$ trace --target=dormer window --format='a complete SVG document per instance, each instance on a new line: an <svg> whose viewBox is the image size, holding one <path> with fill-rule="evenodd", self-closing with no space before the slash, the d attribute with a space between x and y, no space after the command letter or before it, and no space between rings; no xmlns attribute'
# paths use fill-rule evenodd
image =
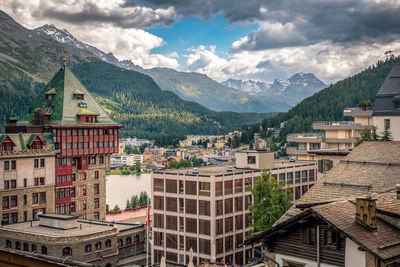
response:
<svg viewBox="0 0 400 267"><path fill-rule="evenodd" d="M87 104L88 103L80 102L78 103L78 107L83 108L87 108Z"/></svg>
<svg viewBox="0 0 400 267"><path fill-rule="evenodd" d="M74 90L73 94L75 99L80 100L84 100L84 93L81 91L77 89L74 89Z"/></svg>
<svg viewBox="0 0 400 267"><path fill-rule="evenodd" d="M53 88L51 89L45 93L46 97L46 100L50 100L53 99L56 94L55 88Z"/></svg>
<svg viewBox="0 0 400 267"><path fill-rule="evenodd" d="M3 136L0 136L0 151L2 152L7 151L11 151L11 153L16 145L9 136L5 135L1 135Z"/></svg>
<svg viewBox="0 0 400 267"><path fill-rule="evenodd" d="M32 134L27 143L27 147L31 150L43 149L45 146L45 142L38 136L40 135Z"/></svg>
<svg viewBox="0 0 400 267"><path fill-rule="evenodd" d="M97 123L98 121L98 115L100 114L97 114L91 111L86 108L82 108L78 111L77 116L81 122L86 123Z"/></svg>

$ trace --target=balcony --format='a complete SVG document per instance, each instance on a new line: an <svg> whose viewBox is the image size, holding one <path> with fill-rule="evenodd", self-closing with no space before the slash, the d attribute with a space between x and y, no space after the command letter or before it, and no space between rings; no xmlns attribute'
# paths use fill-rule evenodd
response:
<svg viewBox="0 0 400 267"><path fill-rule="evenodd" d="M288 134L287 137L287 142L300 142L304 143L311 142L321 142L323 141L324 133L320 132L316 133L300 133Z"/></svg>
<svg viewBox="0 0 400 267"><path fill-rule="evenodd" d="M287 147L286 152L288 153L286 154L293 155L307 155L307 150L298 150L297 147Z"/></svg>
<svg viewBox="0 0 400 267"><path fill-rule="evenodd" d="M358 117L371 117L372 115L373 108L371 107L367 107L363 108L345 108L343 112L344 117L345 116Z"/></svg>
<svg viewBox="0 0 400 267"><path fill-rule="evenodd" d="M316 130L361 130L371 126L368 126L362 125L358 123L354 123L354 121L317 121L312 124L313 129Z"/></svg>

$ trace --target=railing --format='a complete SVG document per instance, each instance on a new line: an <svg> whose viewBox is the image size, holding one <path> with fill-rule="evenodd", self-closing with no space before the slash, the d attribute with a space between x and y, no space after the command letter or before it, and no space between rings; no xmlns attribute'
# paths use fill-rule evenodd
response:
<svg viewBox="0 0 400 267"><path fill-rule="evenodd" d="M355 112L353 111L362 112L371 112L373 109L373 107L360 107L362 108L358 107L357 108L355 107L351 108L346 108L344 109L344 113L349 112Z"/></svg>
<svg viewBox="0 0 400 267"><path fill-rule="evenodd" d="M354 123L354 121L316 121L312 124L316 124L328 126L332 126L349 125L353 125Z"/></svg>
<svg viewBox="0 0 400 267"><path fill-rule="evenodd" d="M296 133L288 134L287 137L299 137L303 138L318 137L323 137L324 135L324 133L320 132L316 133Z"/></svg>

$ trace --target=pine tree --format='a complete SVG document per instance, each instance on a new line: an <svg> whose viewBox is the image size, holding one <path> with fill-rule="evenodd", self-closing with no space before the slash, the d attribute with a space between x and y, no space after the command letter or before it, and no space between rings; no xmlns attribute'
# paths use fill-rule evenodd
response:
<svg viewBox="0 0 400 267"><path fill-rule="evenodd" d="M388 125L386 125L385 128L384 133L383 131L381 141L392 141L393 139L392 140L392 135L391 133Z"/></svg>
<svg viewBox="0 0 400 267"><path fill-rule="evenodd" d="M126 209L130 208L130 202L128 198L126 204Z"/></svg>

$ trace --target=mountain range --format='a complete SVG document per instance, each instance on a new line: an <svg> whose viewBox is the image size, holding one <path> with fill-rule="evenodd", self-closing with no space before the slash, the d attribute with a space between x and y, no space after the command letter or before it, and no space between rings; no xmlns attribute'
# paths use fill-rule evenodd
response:
<svg viewBox="0 0 400 267"><path fill-rule="evenodd" d="M34 30L45 33L54 39L61 43L89 51L102 60L113 65L130 70L134 70L150 76L158 85L163 90L167 90L175 93L183 99L196 102L210 109L218 111L257 112L285 111L295 104L299 102L304 98L309 96L327 86L312 73L304 74L302 73L296 74L287 80L282 80L276 79L273 83L269 84L264 82L246 81L236 80L230 79L222 83L217 82L206 75L193 72L181 72L168 68L160 68L144 69L136 65L131 60L119 60L111 53L106 53L93 46L86 44L79 40L66 30L60 29L51 24L47 24Z"/></svg>
<svg viewBox="0 0 400 267"><path fill-rule="evenodd" d="M7 117L12 116L18 116L26 110L35 97L44 87L61 65L64 54L68 59L68 63L72 70L111 117L123 125L122 136L132 136L152 138L158 133L171 134L177 133L188 134L217 134L245 123L260 121L269 114L255 113L215 112L193 102L184 101L172 92L161 90L151 77L132 70L127 70L101 61L99 56L87 50L61 43L42 32L28 29L19 24L4 12L0 11L0 108L1 112L0 125L4 127Z"/></svg>
<svg viewBox="0 0 400 267"><path fill-rule="evenodd" d="M259 99L268 99L272 102L274 98L277 101L284 99L291 105L297 104L299 102L303 99L310 96L328 86L320 80L312 73L297 73L286 80L280 79L276 79L271 83L249 80L245 81L233 79L229 79L222 83L223 85L237 89Z"/></svg>

